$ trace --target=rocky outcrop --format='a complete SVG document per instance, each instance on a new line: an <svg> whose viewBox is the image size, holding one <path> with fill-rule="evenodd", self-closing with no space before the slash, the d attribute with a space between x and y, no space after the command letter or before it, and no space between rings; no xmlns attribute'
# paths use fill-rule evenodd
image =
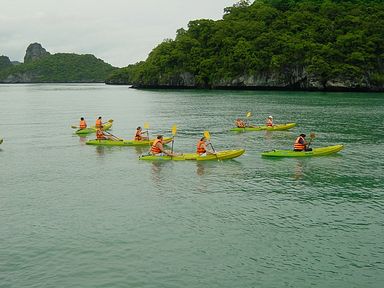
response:
<svg viewBox="0 0 384 288"><path fill-rule="evenodd" d="M31 43L27 48L26 53L24 57L24 63L27 63L35 60L40 59L46 56L50 55L50 53L43 48L41 44L37 43Z"/></svg>
<svg viewBox="0 0 384 288"><path fill-rule="evenodd" d="M251 75L243 75L233 78L212 80L212 83L205 86L197 86L194 75L188 72L179 73L171 77L170 76L166 82L161 76L156 84L140 83L124 83L133 85L133 88L172 88L176 89L195 88L221 89L256 90L266 89L269 90L296 90L319 91L384 91L384 84L374 84L366 77L358 80L348 79L338 77L328 80L324 80L308 73L304 67L297 67L288 71L263 72ZM125 84L120 81L119 83L112 83L115 81L110 81L106 84Z"/></svg>
<svg viewBox="0 0 384 288"><path fill-rule="evenodd" d="M12 62L10 60L7 56L0 56L0 70L11 67L12 66L13 66Z"/></svg>

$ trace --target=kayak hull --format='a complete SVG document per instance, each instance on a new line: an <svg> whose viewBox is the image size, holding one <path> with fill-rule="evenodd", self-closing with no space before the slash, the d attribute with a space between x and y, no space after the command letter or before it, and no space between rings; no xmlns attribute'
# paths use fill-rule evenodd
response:
<svg viewBox="0 0 384 288"><path fill-rule="evenodd" d="M251 127L240 128L236 127L231 129L230 131L240 132L251 131L281 131L290 129L296 126L296 123L288 123L284 124L279 124L272 126L265 126L267 125Z"/></svg>
<svg viewBox="0 0 384 288"><path fill-rule="evenodd" d="M222 160L232 159L240 156L245 152L244 148L239 150L227 150L219 152L218 151L216 155L212 155L200 156L195 153L189 153L177 156L172 157L168 156L160 156L148 155L140 156L139 160L143 160L158 161L158 160L163 161L171 160L176 161L193 160L198 161Z"/></svg>
<svg viewBox="0 0 384 288"><path fill-rule="evenodd" d="M97 127L93 126L91 127L79 130L78 129L75 133L78 135L86 135L88 134L95 133L97 129L95 128ZM112 127L113 121L114 120L110 120L104 124L102 130L104 131L108 130Z"/></svg>
<svg viewBox="0 0 384 288"><path fill-rule="evenodd" d="M304 151L282 150L274 150L266 152L262 152L264 153L260 154L264 157L306 157L323 156L333 154L338 152L342 150L344 147L343 145L333 145L335 146L330 146L318 148L315 148L311 151Z"/></svg>
<svg viewBox="0 0 384 288"><path fill-rule="evenodd" d="M89 140L85 143L88 145L110 146L151 146L155 139L145 140L141 141L131 140L123 140L119 141L113 140L99 140L95 139L93 140ZM164 145L172 141L172 138L163 138Z"/></svg>

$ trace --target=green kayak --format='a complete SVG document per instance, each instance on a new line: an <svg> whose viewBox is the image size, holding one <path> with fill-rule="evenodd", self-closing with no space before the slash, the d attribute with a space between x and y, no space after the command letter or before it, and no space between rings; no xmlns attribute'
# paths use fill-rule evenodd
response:
<svg viewBox="0 0 384 288"><path fill-rule="evenodd" d="M245 152L244 148L239 150L227 150L219 152L218 151L216 155L212 155L200 156L195 153L182 154L182 155L172 157L168 156L164 156L144 155L140 156L139 160L173 160L177 161L188 160L205 161L212 160L221 160L232 159L240 156Z"/></svg>
<svg viewBox="0 0 384 288"><path fill-rule="evenodd" d="M80 135L84 135L97 132L96 131L96 127L95 126L91 126L91 127L83 129L80 130L80 129L75 132L76 134ZM105 123L104 122L102 130L104 131L109 130L112 126L113 122L112 118Z"/></svg>
<svg viewBox="0 0 384 288"><path fill-rule="evenodd" d="M314 147L312 151L304 151L282 150L274 150L266 152L261 153L262 156L267 157L304 157L321 156L333 154L338 152L342 150L344 147L343 145L333 145L335 146L331 146L319 148L315 148Z"/></svg>
<svg viewBox="0 0 384 288"><path fill-rule="evenodd" d="M296 126L296 123L288 123L284 124L279 124L272 126L268 126L264 125L260 126L256 126L241 128L236 127L231 129L230 131L244 132L247 131L278 131L287 130L292 128Z"/></svg>
<svg viewBox="0 0 384 288"><path fill-rule="evenodd" d="M151 146L155 139L145 140L141 141L131 140L105 140L101 140L93 139L95 140L90 140L86 141L86 144L89 145L111 146ZM163 138L164 145L172 141L172 138Z"/></svg>

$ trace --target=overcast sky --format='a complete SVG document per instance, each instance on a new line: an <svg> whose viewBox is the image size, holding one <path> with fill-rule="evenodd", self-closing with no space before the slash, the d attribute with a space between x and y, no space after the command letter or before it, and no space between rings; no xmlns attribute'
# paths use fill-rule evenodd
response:
<svg viewBox="0 0 384 288"><path fill-rule="evenodd" d="M165 39L170 38L174 39L178 28L187 28L188 21L199 19L221 19L223 15L223 9L239 1L233 0L91 0L0 0L0 55L6 55L12 60L22 61L27 47L30 43L38 42L51 53L70 52L81 54L92 54L115 66L122 67L146 59L151 50Z"/></svg>

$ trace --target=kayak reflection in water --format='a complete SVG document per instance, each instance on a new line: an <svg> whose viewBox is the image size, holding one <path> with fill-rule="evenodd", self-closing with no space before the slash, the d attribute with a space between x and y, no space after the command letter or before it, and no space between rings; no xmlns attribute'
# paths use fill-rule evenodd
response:
<svg viewBox="0 0 384 288"><path fill-rule="evenodd" d="M310 143L307 142L305 138L307 136L304 134L300 134L296 139L294 145L294 151L312 151L312 148L309 148Z"/></svg>
<svg viewBox="0 0 384 288"><path fill-rule="evenodd" d="M164 144L162 135L158 135L156 140L153 143L150 149L150 154L154 155L155 156L178 156L178 155L169 150L165 150L163 144Z"/></svg>
<svg viewBox="0 0 384 288"><path fill-rule="evenodd" d="M202 137L198 142L197 144L197 148L196 153L200 155L198 156L214 155L217 153L212 151L211 151L207 149L207 141L206 137Z"/></svg>

